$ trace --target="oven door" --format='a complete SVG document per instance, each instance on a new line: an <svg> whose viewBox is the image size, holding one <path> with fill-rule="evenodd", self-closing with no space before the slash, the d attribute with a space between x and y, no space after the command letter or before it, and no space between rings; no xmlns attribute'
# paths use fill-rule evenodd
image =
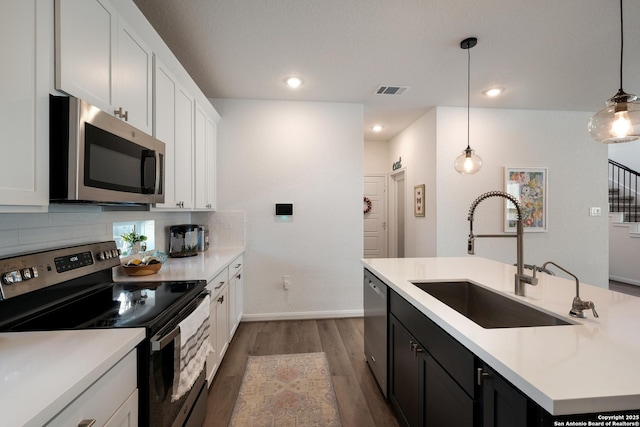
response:
<svg viewBox="0 0 640 427"><path fill-rule="evenodd" d="M202 426L206 413L207 390L206 383L206 370L204 365L192 388L177 400L171 401L174 390L174 381L179 365L180 328L179 323L195 311L200 304L206 304L208 292L203 292L193 301L174 319L151 338L149 349L150 353L149 380L149 422L151 426L165 427L184 426Z"/></svg>

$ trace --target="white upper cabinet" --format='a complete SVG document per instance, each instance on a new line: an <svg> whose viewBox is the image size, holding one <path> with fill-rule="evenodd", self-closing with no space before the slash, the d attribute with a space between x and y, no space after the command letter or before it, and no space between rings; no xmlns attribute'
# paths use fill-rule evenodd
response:
<svg viewBox="0 0 640 427"><path fill-rule="evenodd" d="M176 93L176 114L175 118L176 132L175 155L175 188L176 198L179 202L179 208L193 209L195 205L194 200L194 99L191 94L178 85Z"/></svg>
<svg viewBox="0 0 640 427"><path fill-rule="evenodd" d="M55 18L56 38L56 88L90 103L125 120L132 125L148 133L152 133L152 83L152 52L128 25L125 19L119 16L117 11L107 0L56 0Z"/></svg>
<svg viewBox="0 0 640 427"><path fill-rule="evenodd" d="M217 169L216 165L217 159L217 124L209 117L207 117L206 127L207 151L206 157L207 159L207 188L206 192L207 196L207 209L216 210L217 184Z"/></svg>
<svg viewBox="0 0 640 427"><path fill-rule="evenodd" d="M175 105L177 85L175 79L167 68L156 57L154 60L154 70L153 81L154 87L153 108L154 136L165 144L164 190L165 202L161 204L156 204L156 207L175 207L179 205L179 201L176 199L175 182Z"/></svg>
<svg viewBox="0 0 640 427"><path fill-rule="evenodd" d="M118 25L117 66L114 110L121 108L128 114L128 123L137 128L150 133L152 129L152 52L126 23L123 18L119 16Z"/></svg>
<svg viewBox="0 0 640 427"><path fill-rule="evenodd" d="M153 110L154 114L154 136L165 143L165 202L161 204L156 204L156 209L194 208L193 181L193 174L194 170L193 161L194 130L193 126L193 98L176 80L169 70L158 58L154 58Z"/></svg>
<svg viewBox="0 0 640 427"><path fill-rule="evenodd" d="M5 66L0 67L0 110L0 157L5 160L0 171L0 212L45 210L48 203L48 145L49 77L51 70L49 52L49 41L53 31L53 5L49 2L34 0L2 0L0 4L0 36L4 42L0 46L0 56L6 59Z"/></svg>
<svg viewBox="0 0 640 427"><path fill-rule="evenodd" d="M216 194L216 138L217 129L214 121L200 104L196 101L195 134L195 192L196 196L195 200L197 209L215 210Z"/></svg>

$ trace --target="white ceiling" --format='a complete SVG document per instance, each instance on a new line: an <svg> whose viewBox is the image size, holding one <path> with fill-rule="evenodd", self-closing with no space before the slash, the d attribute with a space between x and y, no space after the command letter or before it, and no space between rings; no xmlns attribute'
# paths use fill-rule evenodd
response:
<svg viewBox="0 0 640 427"><path fill-rule="evenodd" d="M478 37L478 45L471 50L471 107L596 111L618 90L620 46L619 1L613 0L246 0L133 0L138 6L208 97L360 103L364 105L364 131L366 140L389 140L434 106L467 106L467 52L459 47L461 39L471 36ZM624 0L625 45L623 85L626 92L640 94L640 0ZM378 85L398 85L411 87L402 96L374 95ZM288 89L282 81L292 73L302 77L306 83L295 91ZM505 87L504 95L493 99L487 98L480 92L493 85ZM368 129L376 122L386 127L379 135Z"/></svg>

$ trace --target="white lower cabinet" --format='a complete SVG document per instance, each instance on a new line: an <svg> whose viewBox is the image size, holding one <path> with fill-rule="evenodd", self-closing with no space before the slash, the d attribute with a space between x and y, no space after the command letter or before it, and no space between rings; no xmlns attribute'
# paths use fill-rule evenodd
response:
<svg viewBox="0 0 640 427"><path fill-rule="evenodd" d="M108 421L105 425L105 427L134 427L138 425L138 390L136 389Z"/></svg>
<svg viewBox="0 0 640 427"><path fill-rule="evenodd" d="M234 335L243 313L243 285L242 276L243 256L240 255L212 280L207 283L207 290L211 292L210 313L210 326L209 331L212 350L208 356L206 369L208 386L211 386L214 377Z"/></svg>
<svg viewBox="0 0 640 427"><path fill-rule="evenodd" d="M229 295L228 274L228 268L226 268L207 284L207 290L211 292L210 313L210 327L209 329L210 343L213 350L209 354L207 360L206 370L208 385L210 386L225 353L229 343L228 334Z"/></svg>
<svg viewBox="0 0 640 427"><path fill-rule="evenodd" d="M138 425L137 363L136 356L137 350L133 350L83 392L62 411L46 424L46 426L76 426L85 421L88 426L93 421L93 426L123 426L134 427Z"/></svg>
<svg viewBox="0 0 640 427"><path fill-rule="evenodd" d="M244 291L242 270L243 262L243 256L239 255L229 266L229 296L230 300L229 329L229 341L233 337L242 318L243 312L243 295Z"/></svg>
<svg viewBox="0 0 640 427"><path fill-rule="evenodd" d="M227 284L215 300L217 305L216 310L216 347L219 356L218 365L219 365L227 350L229 343L228 331L229 313L229 288Z"/></svg>

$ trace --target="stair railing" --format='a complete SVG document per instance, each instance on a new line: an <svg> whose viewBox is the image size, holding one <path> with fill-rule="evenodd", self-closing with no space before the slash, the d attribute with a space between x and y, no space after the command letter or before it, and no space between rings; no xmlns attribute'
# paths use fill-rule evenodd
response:
<svg viewBox="0 0 640 427"><path fill-rule="evenodd" d="M637 190L640 179L640 173L612 160L609 160L609 169L608 174L609 178L610 192L609 198L610 202L610 212L622 212L624 216L624 221L633 222L639 222L640 218L638 196Z"/></svg>

